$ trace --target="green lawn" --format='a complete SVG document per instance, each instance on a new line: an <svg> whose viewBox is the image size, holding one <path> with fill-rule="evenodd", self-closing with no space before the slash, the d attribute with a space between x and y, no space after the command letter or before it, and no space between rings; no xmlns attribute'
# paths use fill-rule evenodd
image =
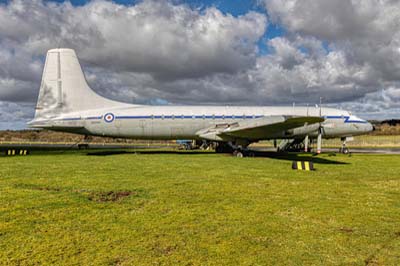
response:
<svg viewBox="0 0 400 266"><path fill-rule="evenodd" d="M400 265L400 155L369 155L335 156L323 155L319 157L302 156L297 159L314 159L317 172L291 171L291 161L296 155L285 157L238 158L210 153L133 153L104 156L87 155L83 152L35 154L24 157L0 157L0 264L9 265L249 265Z"/></svg>

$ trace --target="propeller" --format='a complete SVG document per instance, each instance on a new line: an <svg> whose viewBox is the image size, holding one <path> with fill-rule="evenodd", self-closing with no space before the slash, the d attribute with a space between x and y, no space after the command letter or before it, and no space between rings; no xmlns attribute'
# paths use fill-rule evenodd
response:
<svg viewBox="0 0 400 266"><path fill-rule="evenodd" d="M306 135L304 141L304 152L308 153L306 152L308 152L309 139L309 135Z"/></svg>
<svg viewBox="0 0 400 266"><path fill-rule="evenodd" d="M322 141L322 126L320 126L319 130L318 128L317 144L317 154L320 154L321 153Z"/></svg>

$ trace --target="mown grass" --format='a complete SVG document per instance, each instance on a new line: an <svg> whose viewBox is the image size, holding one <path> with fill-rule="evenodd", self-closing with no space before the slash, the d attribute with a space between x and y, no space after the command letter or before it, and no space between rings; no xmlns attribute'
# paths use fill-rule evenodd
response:
<svg viewBox="0 0 400 266"><path fill-rule="evenodd" d="M0 157L0 263L6 265L256 265L400 265L400 155L369 155L335 156L323 155L318 158L302 155L298 159L315 161L316 172L291 171L291 160L297 156L285 157L238 158L210 153L132 153L103 156L87 155L83 152L35 154L24 157Z"/></svg>

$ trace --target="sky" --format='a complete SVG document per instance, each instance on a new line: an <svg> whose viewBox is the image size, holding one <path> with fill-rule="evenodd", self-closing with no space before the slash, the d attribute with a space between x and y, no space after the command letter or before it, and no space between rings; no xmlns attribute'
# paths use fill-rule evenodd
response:
<svg viewBox="0 0 400 266"><path fill-rule="evenodd" d="M26 122L33 118L46 51L52 48L63 47L75 49L79 57L90 86L99 94L112 99L139 104L274 105L315 105L322 96L324 106L328 106L346 109L363 118L376 119L400 118L400 1L394 0L207 0L146 0L84 1L0 0L0 129L21 129L26 127Z"/></svg>

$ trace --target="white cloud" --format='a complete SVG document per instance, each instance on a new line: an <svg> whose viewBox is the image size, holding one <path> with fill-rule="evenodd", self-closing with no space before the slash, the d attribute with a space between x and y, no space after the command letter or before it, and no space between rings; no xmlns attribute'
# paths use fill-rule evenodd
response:
<svg viewBox="0 0 400 266"><path fill-rule="evenodd" d="M3 105L2 111L7 114L6 101L13 102L18 106L27 101L32 105L36 100L43 63L43 57L48 49L60 46L74 48L81 59L90 84L101 94L119 100L142 103L163 101L181 104L266 104L316 103L322 95L326 103L335 103L352 110L375 116L382 113L393 114L390 110L398 110L400 78L400 2L388 0L345 0L341 1L321 0L264 0L266 14L251 12L239 17L224 14L214 7L198 10L177 2L145 0L129 6L118 5L110 1L97 0L80 7L73 6L69 3L57 4L51 2L14 0L6 4L0 4L0 101ZM267 30L267 15L271 21L285 29L285 35L265 41L269 52L263 56L258 53L258 45ZM18 120L26 118L34 112L21 107L26 116L18 116Z"/></svg>
<svg viewBox="0 0 400 266"><path fill-rule="evenodd" d="M328 102L335 102L352 101L386 88L399 86L400 76L400 55L398 51L400 46L400 2L388 0L346 0L340 1L322 0L318 1L310 0L264 0L265 6L269 16L273 23L281 24L287 32L286 36L275 41L271 40L270 44L276 51L263 60L276 63L264 63L264 76L272 69L285 80L281 85L284 92L291 88L290 94L303 93L315 101L316 97L323 96ZM281 48L283 43L291 50L286 49L283 53L275 48L279 44ZM303 53L302 57L299 53Z"/></svg>

